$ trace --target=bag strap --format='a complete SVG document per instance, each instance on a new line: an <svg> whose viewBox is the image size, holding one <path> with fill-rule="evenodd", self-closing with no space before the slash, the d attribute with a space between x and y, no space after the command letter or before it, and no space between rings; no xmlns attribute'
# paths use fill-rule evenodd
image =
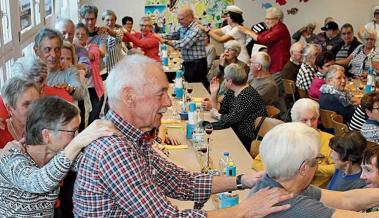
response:
<svg viewBox="0 0 379 218"><path fill-rule="evenodd" d="M254 131L254 132L256 135L256 139L254 140L258 140L258 132L260 129L263 123L266 118L266 117L263 116L263 118L262 116L257 126L255 126Z"/></svg>

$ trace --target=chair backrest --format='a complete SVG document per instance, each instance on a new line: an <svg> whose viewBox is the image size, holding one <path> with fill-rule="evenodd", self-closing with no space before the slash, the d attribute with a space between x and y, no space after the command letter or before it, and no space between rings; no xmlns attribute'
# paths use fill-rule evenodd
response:
<svg viewBox="0 0 379 218"><path fill-rule="evenodd" d="M343 123L343 117L341 115L335 114L337 115L333 115L332 118L333 128L336 136L343 134L341 133L349 132L348 126L347 125Z"/></svg>
<svg viewBox="0 0 379 218"><path fill-rule="evenodd" d="M257 117L255 121L255 129L259 128L257 133L256 140L252 140L254 141L251 143L250 153L253 158L255 158L259 153L260 140L257 139L262 138L263 138L266 133L270 130L277 125L284 123L283 121L278 119L267 117ZM261 119L264 119L260 126L261 127L258 127L261 121Z"/></svg>
<svg viewBox="0 0 379 218"><path fill-rule="evenodd" d="M291 95L295 94L295 85L294 81L286 79L282 79L283 83L284 93L286 95Z"/></svg>
<svg viewBox="0 0 379 218"><path fill-rule="evenodd" d="M327 128L332 129L333 127L332 116L337 115L337 113L333 111L322 109L320 109L320 116L322 124L325 128Z"/></svg>
<svg viewBox="0 0 379 218"><path fill-rule="evenodd" d="M267 105L266 107L266 111L268 115L268 117L273 118L279 118L280 110L274 106L270 105Z"/></svg>
<svg viewBox="0 0 379 218"><path fill-rule="evenodd" d="M307 90L301 89L299 87L298 91L300 98L308 98L308 94Z"/></svg>

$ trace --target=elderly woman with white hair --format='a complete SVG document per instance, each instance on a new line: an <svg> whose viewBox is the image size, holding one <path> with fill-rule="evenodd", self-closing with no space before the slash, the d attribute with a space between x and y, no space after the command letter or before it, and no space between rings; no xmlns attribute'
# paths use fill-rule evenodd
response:
<svg viewBox="0 0 379 218"><path fill-rule="evenodd" d="M217 93L220 87L220 82L218 78L212 79L210 87L212 108L211 111L211 115L219 121L212 123L214 129L223 129L231 127L249 152L251 143L254 138L254 130L253 126L256 118L260 116L267 116L264 101L257 91L252 87L247 84L247 75L245 71L235 63L228 65L225 69L225 76L224 74L225 85L228 90L220 103L218 102Z"/></svg>
<svg viewBox="0 0 379 218"><path fill-rule="evenodd" d="M314 79L317 72L317 68L315 64L316 59L321 50L319 46L315 44L309 44L304 48L303 57L303 62L300 67L300 69L297 75L296 80L296 85L299 89L308 90L310 87L313 79Z"/></svg>
<svg viewBox="0 0 379 218"><path fill-rule="evenodd" d="M334 172L334 165L332 159L329 155L331 151L329 144L330 139L333 138L333 135L319 130L317 129L319 114L319 104L315 101L311 99L307 98L301 98L295 102L291 110L291 116L292 122L299 122L303 123L312 128L317 130L319 133L320 149L320 153L324 158L320 159L320 163L313 179L312 184L319 187L326 187L330 179ZM253 170L261 171L265 169L260 153L253 161Z"/></svg>
<svg viewBox="0 0 379 218"><path fill-rule="evenodd" d="M320 89L321 94L319 101L321 110L322 109L333 111L343 116L344 123L349 123L355 110L352 101L351 94L344 91L346 83L346 78L344 72L345 71L343 67L338 65L332 65L329 69L326 75L326 84L322 85Z"/></svg>
<svg viewBox="0 0 379 218"><path fill-rule="evenodd" d="M267 52L270 56L272 61L270 68L270 72L272 73L275 80L280 88L281 78L281 73L280 73L284 66L290 58L290 52L289 54L291 43L291 37L287 27L283 22L284 13L278 8L273 7L266 10L265 23L269 29L258 34L246 27L239 28L254 39L258 43L267 46Z"/></svg>
<svg viewBox="0 0 379 218"><path fill-rule="evenodd" d="M260 153L263 161L266 167L266 175L251 189L251 194L268 187L277 187L282 188L296 196L279 204L289 204L292 206L287 210L272 214L268 217L275 218L295 218L299 217L304 218L311 218L315 217L322 218L369 217L379 217L379 212L367 213L354 212L364 209L379 205L379 189L359 189L343 192L331 191L318 188L310 184L317 168L320 158L323 158L319 151L320 140L318 131L302 123L295 122L278 125L268 132L263 139L260 148Z"/></svg>

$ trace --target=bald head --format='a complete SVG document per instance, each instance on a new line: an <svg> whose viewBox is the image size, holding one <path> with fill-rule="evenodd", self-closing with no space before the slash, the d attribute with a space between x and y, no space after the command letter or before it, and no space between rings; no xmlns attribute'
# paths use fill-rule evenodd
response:
<svg viewBox="0 0 379 218"><path fill-rule="evenodd" d="M293 44L292 45L290 49L291 59L295 61L300 63L302 60L302 54L305 46L304 43L300 42L297 42Z"/></svg>

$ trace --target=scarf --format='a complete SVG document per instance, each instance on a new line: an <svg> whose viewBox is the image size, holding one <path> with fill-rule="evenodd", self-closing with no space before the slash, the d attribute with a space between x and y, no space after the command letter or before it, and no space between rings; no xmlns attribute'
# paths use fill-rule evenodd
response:
<svg viewBox="0 0 379 218"><path fill-rule="evenodd" d="M324 94L330 94L336 96L342 104L344 106L351 105L351 94L346 92L335 89L333 86L327 84L323 84L320 89L320 92Z"/></svg>
<svg viewBox="0 0 379 218"><path fill-rule="evenodd" d="M101 64L100 52L99 48L97 44L89 44L88 47L88 52L94 55L94 57L95 57L93 61L91 61L92 75L93 82L95 89L97 95L100 100L103 95L104 95L104 88L103 81L100 75L100 62Z"/></svg>

